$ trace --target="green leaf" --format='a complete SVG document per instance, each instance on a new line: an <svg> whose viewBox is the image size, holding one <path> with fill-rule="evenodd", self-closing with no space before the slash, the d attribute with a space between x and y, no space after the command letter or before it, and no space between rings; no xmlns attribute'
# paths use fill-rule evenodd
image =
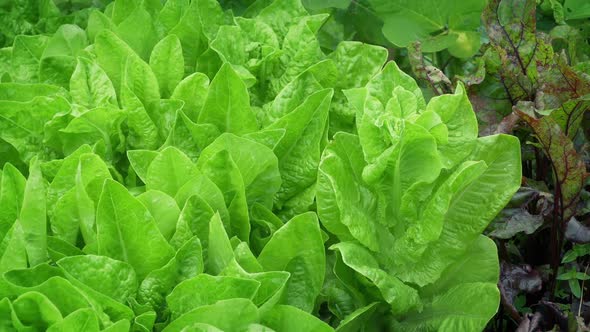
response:
<svg viewBox="0 0 590 332"><path fill-rule="evenodd" d="M21 160L28 162L35 155L43 151L44 135L45 126L58 114L64 114L69 112L70 106L66 100L60 97L38 97L26 102L4 101L0 101L0 138L12 145L19 152Z"/></svg>
<svg viewBox="0 0 590 332"><path fill-rule="evenodd" d="M211 305L201 306L181 316L177 319L171 322L162 332L180 332L186 327L191 326L196 323L204 323L218 328L223 331L237 331L244 330L250 324L258 321L258 310L254 304L249 300L236 298L236 299L223 300Z"/></svg>
<svg viewBox="0 0 590 332"><path fill-rule="evenodd" d="M480 47L480 34L476 31L480 24L480 16L485 5L485 1L473 0L460 3L449 1L427 1L417 2L402 0L387 1L379 0L369 0L375 13L384 21L383 32L386 38L398 47L406 47L414 41L421 41L424 52L435 52L447 49L455 56L465 58L474 55Z"/></svg>
<svg viewBox="0 0 590 332"><path fill-rule="evenodd" d="M66 154L70 154L81 146L86 144L93 146L101 141L104 146L104 153L100 153L105 160L112 160L116 159L116 154L123 150L125 139L121 127L122 122L125 118L124 112L114 108L97 107L85 112L79 116L71 120L65 129L60 130L60 137L63 143L63 149Z"/></svg>
<svg viewBox="0 0 590 332"><path fill-rule="evenodd" d="M310 314L295 307L286 305L277 305L267 312L264 313L261 318L262 323L276 331L294 332L297 331L314 331L327 332L334 331L330 326L318 318L311 315Z"/></svg>
<svg viewBox="0 0 590 332"><path fill-rule="evenodd" d="M49 39L47 36L38 35L36 36L18 36L15 38L12 52L12 72L10 73L11 77L14 82L38 82L39 78L39 68L42 55Z"/></svg>
<svg viewBox="0 0 590 332"><path fill-rule="evenodd" d="M454 95L443 95L432 98L426 107L425 113L431 111L436 112L440 117L442 122L446 126L448 133L448 142L439 146L439 150L443 158L443 163L445 167L450 168L456 165L471 153L475 140L478 136L478 124L463 84L459 84Z"/></svg>
<svg viewBox="0 0 590 332"><path fill-rule="evenodd" d="M238 134L242 134L254 131L258 129L256 118L250 107L250 100L246 86L237 73L232 68L230 64L224 64L219 71L211 83L207 97L199 116L198 123L210 123L218 127L221 132L228 132Z"/></svg>
<svg viewBox="0 0 590 332"><path fill-rule="evenodd" d="M154 25L154 21L149 12L143 8L145 6L138 6L133 10L127 12L128 16L118 24L114 16L113 21L117 24L116 31L118 36L134 50L142 59L146 61L149 59L149 55L154 46L158 41L158 37L156 29Z"/></svg>
<svg viewBox="0 0 590 332"><path fill-rule="evenodd" d="M521 180L519 140L514 137L505 135L497 135L479 138L472 154L468 159L485 161L487 169L478 177L469 183L459 192L453 198L446 214L443 228L440 237L427 248L420 261L404 268L399 271L400 278L405 281L409 281L420 284L425 284L438 279L442 270L464 253L472 242L476 240L488 224L507 203L519 187Z"/></svg>
<svg viewBox="0 0 590 332"><path fill-rule="evenodd" d="M280 187L281 182L277 157L268 147L248 139L225 133L219 136L216 140L203 150L197 164L198 168L202 168L205 162L221 151L227 151L237 167L241 175L245 188L247 200L249 206L255 203L259 203L269 208L272 206L273 197Z"/></svg>
<svg viewBox="0 0 590 332"><path fill-rule="evenodd" d="M50 300L42 294L37 292L29 292L20 296L12 303L13 311L13 322L17 329L21 330L29 326L38 330L45 330L52 325L62 320L62 316L60 312Z"/></svg>
<svg viewBox="0 0 590 332"><path fill-rule="evenodd" d="M183 281L194 277L203 272L203 260L201 243L197 237L193 237L184 243L184 244L177 252L175 256L166 265L159 269L151 271L141 283L137 293L138 302L150 304L159 315L163 315L166 308L166 296L171 293L175 286Z"/></svg>
<svg viewBox="0 0 590 332"><path fill-rule="evenodd" d="M176 228L176 223L180 214L180 209L177 205L175 200L170 196L160 191L154 190L149 190L136 197L147 208L154 219L162 235L168 240L171 238Z"/></svg>
<svg viewBox="0 0 590 332"><path fill-rule="evenodd" d="M308 97L301 105L266 128L271 130L284 129L285 133L283 137L273 149L279 160L279 168L282 180L282 185L276 197L276 204L279 209L289 200L300 194L307 188L315 184L317 176L317 169L320 159L322 141L327 123L328 112L333 92L332 90L322 90ZM305 206L301 207L299 212L305 211L312 202L310 200Z"/></svg>
<svg viewBox="0 0 590 332"><path fill-rule="evenodd" d="M331 247L331 249L338 250L345 264L358 273L372 281L381 293L385 301L391 305L392 312L397 315L403 315L413 310L421 311L422 307L422 303L417 291L394 276L390 275L385 271L380 268L377 261L368 250L351 242L341 242Z"/></svg>
<svg viewBox="0 0 590 332"><path fill-rule="evenodd" d="M97 240L99 254L129 263L135 270L140 281L150 272L165 265L174 255L173 250L159 231L155 222L145 207L127 192L126 188L112 180L106 180L97 208L96 222L97 226ZM148 243L145 239L150 239Z"/></svg>
<svg viewBox="0 0 590 332"><path fill-rule="evenodd" d="M213 274L219 274L230 262L234 257L232 247L222 222L218 213L216 213L211 219L209 225L208 243L207 260L206 271Z"/></svg>
<svg viewBox="0 0 590 332"><path fill-rule="evenodd" d="M40 168L39 160L33 159L29 172L29 176L24 190L23 199L23 206L20 212L19 221L23 231L28 259L30 266L35 266L48 260L46 229L47 229L46 208L46 202L45 197L46 189Z"/></svg>
<svg viewBox="0 0 590 332"><path fill-rule="evenodd" d="M258 258L259 262L266 271L286 271L291 273L291 277L288 282L284 291L281 303L292 305L310 313L313 310L316 298L319 294L323 283L325 268L325 256L322 239L317 218L314 213L309 212L293 218L277 231L263 249Z"/></svg>
<svg viewBox="0 0 590 332"><path fill-rule="evenodd" d="M197 121L199 114L203 106L208 92L209 84L209 79L206 75L197 72L188 76L178 83L171 96L172 99L178 99L185 102L183 109L189 119L195 122Z"/></svg>
<svg viewBox="0 0 590 332"><path fill-rule="evenodd" d="M125 72L124 70L126 66L128 57L137 56L132 49L113 32L108 30L103 30L96 35L94 47L98 62L100 66L107 74L113 83L115 90L120 94L121 88L122 77Z"/></svg>
<svg viewBox="0 0 590 332"><path fill-rule="evenodd" d="M142 103L148 112L149 113L150 107L160 99L160 93L157 79L153 72L148 64L138 57L134 56L129 56L127 59L121 84L127 86ZM150 114L153 121L155 121L155 116Z"/></svg>
<svg viewBox="0 0 590 332"><path fill-rule="evenodd" d="M221 150L212 156L200 159L207 161L199 166L204 175L213 181L222 192L229 214L230 222L228 231L232 236L234 235L245 241L249 241L250 227L244 182L240 171L227 150Z"/></svg>
<svg viewBox="0 0 590 332"><path fill-rule="evenodd" d="M169 195L174 197L182 186L189 180L198 174L197 168L185 154L173 147L167 147L158 154L152 161L147 170L146 179L146 190L152 189L161 191Z"/></svg>
<svg viewBox="0 0 590 332"><path fill-rule="evenodd" d="M112 83L103 69L95 62L82 57L77 58L77 65L70 80L70 93L74 103L90 108L113 105L117 107L117 102L115 90Z"/></svg>
<svg viewBox="0 0 590 332"><path fill-rule="evenodd" d="M237 298L244 298L252 300L261 284L255 280L223 276L212 276L205 274L201 274L193 278L186 280L175 287L171 294L167 298L167 302L172 313L172 319L176 318L198 307L214 304L219 301Z"/></svg>
<svg viewBox="0 0 590 332"><path fill-rule="evenodd" d="M184 75L184 59L182 55L182 48L181 43L177 36L173 35L169 35L156 44L151 54L149 63L151 68L156 76L162 97L166 98L171 96L175 89L182 79Z"/></svg>
<svg viewBox="0 0 590 332"><path fill-rule="evenodd" d="M590 17L590 6L587 2L580 0L565 0L564 5L566 15L565 19L569 20L581 19L585 18Z"/></svg>
<svg viewBox="0 0 590 332"><path fill-rule="evenodd" d="M318 173L318 182L316 198L318 207L318 213L323 226L342 241L355 239L368 248L375 251L379 251L379 234L383 235L388 234L377 221L377 194L362 180L362 172L365 165L359 141L357 136L345 133L337 133L332 143L324 150Z"/></svg>
<svg viewBox="0 0 590 332"><path fill-rule="evenodd" d="M410 315L394 324L394 328L405 331L418 331L431 330L454 331L476 331L483 330L490 318L496 313L499 301L500 294L496 284L488 283L465 283L452 288L447 292L433 298L432 302L426 304L422 312Z"/></svg>
<svg viewBox="0 0 590 332"><path fill-rule="evenodd" d="M69 278L73 278L93 289L114 299L124 304L129 297L134 297L138 284L135 272L129 264L103 256L87 255L82 255L63 258L56 263L61 268L62 268Z"/></svg>
<svg viewBox="0 0 590 332"><path fill-rule="evenodd" d="M6 163L3 168L0 183L0 205L2 208L0 211L0 241L4 238L19 216L26 184L26 178L14 166L9 163Z"/></svg>
<svg viewBox="0 0 590 332"><path fill-rule="evenodd" d="M92 309L88 308L80 309L74 312L67 316L61 321L53 325L46 331L51 332L56 332L65 331L69 332L78 331L99 332L99 323L95 313Z"/></svg>

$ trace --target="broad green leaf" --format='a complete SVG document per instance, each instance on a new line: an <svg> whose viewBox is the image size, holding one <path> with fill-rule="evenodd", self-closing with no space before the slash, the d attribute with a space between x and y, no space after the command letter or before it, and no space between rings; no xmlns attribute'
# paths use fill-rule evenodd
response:
<svg viewBox="0 0 590 332"><path fill-rule="evenodd" d="M130 327L130 321L126 319L122 319L102 330L102 332L125 332L129 331Z"/></svg>
<svg viewBox="0 0 590 332"><path fill-rule="evenodd" d="M192 196L197 196L213 209L213 211L219 213L220 217L224 224L229 226L229 216L222 192L212 181L203 174L199 174L188 181L181 187L175 198L179 206L185 207L185 205ZM209 221L207 218L207 225Z"/></svg>
<svg viewBox="0 0 590 332"><path fill-rule="evenodd" d="M196 323L202 323L209 324L223 331L237 331L244 330L250 324L258 321L258 309L249 299L235 299L223 300L211 305L201 306L181 316L177 319L171 322L162 332L180 332L186 327L191 326Z"/></svg>
<svg viewBox="0 0 590 332"><path fill-rule="evenodd" d="M96 224L97 224L98 253L109 257L129 263L136 271L138 279L142 280L148 273L165 265L174 255L173 250L159 231L155 222L147 210L139 201L129 194L126 188L112 180L106 180L97 208Z"/></svg>
<svg viewBox="0 0 590 332"><path fill-rule="evenodd" d="M209 82L209 78L201 73L197 72L188 76L178 83L172 93L171 98L181 100L185 102L183 110L191 121L196 122L203 106L208 92Z"/></svg>
<svg viewBox="0 0 590 332"><path fill-rule="evenodd" d="M45 330L52 325L62 320L62 316L60 312L50 300L42 294L37 292L29 292L20 296L12 302L13 314L13 323L17 328L17 330L24 330L27 326L37 330Z"/></svg>
<svg viewBox="0 0 590 332"><path fill-rule="evenodd" d="M47 190L47 203L48 207L52 207L59 198L76 186L77 182L81 182L86 190L89 197L96 203L102 190L103 180L112 178L106 163L96 155L92 153L89 146L83 145L63 160L62 165ZM80 172L80 175L74 175Z"/></svg>
<svg viewBox="0 0 590 332"><path fill-rule="evenodd" d="M39 67L39 78L41 82L67 87L69 86L70 78L76 66L76 57L88 44L87 37L85 31L75 25L66 24L61 26L49 40L45 49L44 49Z"/></svg>
<svg viewBox="0 0 590 332"><path fill-rule="evenodd" d="M395 87L400 87L409 91L416 96L418 109L423 109L426 105L421 91L414 79L399 69L399 68L395 62L392 61L387 63L381 72L373 77L367 84L366 87L369 95L378 99L384 107L391 97ZM349 101L353 106L359 109L356 98L350 98L346 91L345 92ZM359 102L363 103L364 99Z"/></svg>
<svg viewBox="0 0 590 332"><path fill-rule="evenodd" d="M220 134L216 126L209 124L197 124L188 118L183 111L177 111L174 124L170 129L167 139L162 148L169 146L173 146L179 149L194 161L198 160L201 152L204 148L212 143Z"/></svg>
<svg viewBox="0 0 590 332"><path fill-rule="evenodd" d="M481 175L471 182L453 197L446 214L443 229L438 240L432 243L424 253L421 260L410 266L406 266L398 272L400 279L423 285L430 283L439 278L443 270L459 258L478 237L489 223L506 204L519 187L521 182L520 153L518 139L514 137L505 135L497 135L479 138L472 154L468 159L485 161L487 168Z"/></svg>
<svg viewBox="0 0 590 332"><path fill-rule="evenodd" d="M338 79L335 84L337 88L331 105L330 116L330 134L332 135L338 131L344 131L351 132L354 125L355 112L353 108L349 107L345 97L341 90L362 87L381 69L387 58L388 54L387 50L384 48L353 41L346 41L338 44L335 51L329 55L338 70Z"/></svg>
<svg viewBox="0 0 590 332"><path fill-rule="evenodd" d="M66 317L61 321L53 325L46 331L51 332L58 332L62 331L69 332L78 331L99 332L99 323L96 315L93 310L88 308L89 309L81 309L74 312Z"/></svg>
<svg viewBox="0 0 590 332"><path fill-rule="evenodd" d="M10 229L9 228L0 243L0 274L15 269L22 269L28 267L26 245L23 230L19 223L14 223Z"/></svg>
<svg viewBox="0 0 590 332"><path fill-rule="evenodd" d="M247 200L249 206L255 203L259 203L269 208L272 206L272 201L273 197L280 187L281 182L277 157L268 147L248 139L239 137L235 135L226 133L220 136L206 148L202 152L197 164L199 168L220 151L227 151L239 170L245 187Z"/></svg>
<svg viewBox="0 0 590 332"><path fill-rule="evenodd" d="M334 136L333 142L324 150L318 173L317 199L318 213L322 224L327 230L336 235L342 241L355 239L368 248L374 251L379 251L379 234L388 234L377 222L377 205L378 201L376 193L362 180L362 173L365 163L357 136L344 133L339 133Z"/></svg>
<svg viewBox="0 0 590 332"><path fill-rule="evenodd" d="M128 297L134 297L138 284L135 272L131 266L124 262L115 260L105 256L85 255L62 258L56 263L67 274L69 278L73 278L93 289L114 299L122 303L126 303Z"/></svg>
<svg viewBox="0 0 590 332"><path fill-rule="evenodd" d="M84 254L82 250L71 244L56 237L52 236L48 236L47 240L48 248L49 255L52 261L56 262L61 259L65 257L76 256ZM92 240L95 241L95 239Z"/></svg>
<svg viewBox="0 0 590 332"><path fill-rule="evenodd" d="M144 183L147 182L147 173L148 169L152 162L160 153L156 151L142 150L128 150L127 154L130 164L134 171Z"/></svg>
<svg viewBox="0 0 590 332"><path fill-rule="evenodd" d="M33 268L10 271L4 274L2 292L2 296L13 298L17 296L31 292L36 292L41 294L49 300L63 315L67 315L79 309L91 306L91 300L78 287L74 287L72 283L64 278L63 274L59 268L53 267L47 264L41 264Z"/></svg>
<svg viewBox="0 0 590 332"><path fill-rule="evenodd" d="M211 42L210 47L213 50L218 54L223 63L228 63L239 66L244 66L248 60L248 56L246 48L246 37L240 27L236 26L221 26L217 34L216 39Z"/></svg>
<svg viewBox="0 0 590 332"><path fill-rule="evenodd" d="M36 83L0 83L0 100L26 102L38 97L44 96L45 97L61 97L68 99L69 92L63 88L52 85Z"/></svg>
<svg viewBox="0 0 590 332"><path fill-rule="evenodd" d="M208 94L198 119L198 123L209 123L217 126L220 131L238 134L242 134L254 131L258 129L256 118L250 107L250 100L246 86L237 73L232 68L230 64L224 64L219 71L211 83Z"/></svg>
<svg viewBox="0 0 590 332"><path fill-rule="evenodd" d="M290 273L283 271L274 271L250 273L246 271L234 260L222 271L222 275L245 278L255 280L259 282L260 286L253 300L254 304L261 306L262 309L273 307L280 299L280 297L285 286L290 277Z"/></svg>
<svg viewBox="0 0 590 332"><path fill-rule="evenodd" d="M452 288L447 292L433 298L432 302L425 304L424 308L422 312L406 316L406 318L394 323L394 328L399 330L408 331L422 331L427 330L450 331L476 331L483 330L489 320L496 312L498 307L500 295L496 284L490 283L467 283L458 285Z"/></svg>
<svg viewBox="0 0 590 332"><path fill-rule="evenodd" d="M157 79L153 72L148 64L138 57L134 56L129 56L126 61L124 72L122 79L121 84L127 86L142 103L148 112L149 113L150 107L160 99L160 93ZM153 121L155 121L154 116L150 115Z"/></svg>
<svg viewBox="0 0 590 332"><path fill-rule="evenodd" d="M170 97L179 83L182 79L184 75L184 59L182 55L182 48L180 40L174 35L169 35L158 42L155 46L150 56L149 64L157 79L160 90L160 94L165 98Z"/></svg>
<svg viewBox="0 0 590 332"><path fill-rule="evenodd" d="M313 310L316 298L319 294L323 283L325 268L325 256L323 243L317 218L314 213L309 212L293 218L277 231L263 249L258 258L259 262L266 271L286 271L291 273L291 277L286 285L281 302L285 304L292 305L310 313Z"/></svg>
<svg viewBox="0 0 590 332"><path fill-rule="evenodd" d="M154 190L149 190L136 197L147 208L154 219L162 235L169 241L172 236L176 227L176 223L180 214L180 208L178 207L174 198L160 191Z"/></svg>
<svg viewBox="0 0 590 332"><path fill-rule="evenodd" d="M309 21L305 18L300 20L296 25L290 27L284 40L282 46L283 53L279 62L280 74L271 83L272 88L274 93L277 93L300 74L313 65L320 61L324 56L322 52L314 30L308 23L313 16L309 16ZM317 15L316 17L321 23L329 16L325 15Z"/></svg>
<svg viewBox="0 0 590 332"><path fill-rule="evenodd" d="M257 14L256 18L269 25L277 34L280 39L284 38L290 25L295 23L298 18L302 16L306 16L307 12L299 0L278 0L273 2L258 13Z"/></svg>
<svg viewBox="0 0 590 332"><path fill-rule="evenodd" d="M168 31L175 27L181 19L183 15L186 11L189 6L189 0L170 0L165 3L163 7L158 16L158 20Z"/></svg>
<svg viewBox="0 0 590 332"><path fill-rule="evenodd" d="M20 210L22 205L26 182L26 178L14 166L8 163L3 166L2 175L0 181L0 206L3 206L0 210L0 242L9 231L20 214Z"/></svg>
<svg viewBox="0 0 590 332"><path fill-rule="evenodd" d="M227 150L222 150L211 156L202 156L201 160L206 160L199 165L201 172L215 183L222 193L229 213L230 222L228 231L232 237L234 235L244 241L249 241L250 227L244 182L240 171Z"/></svg>
<svg viewBox="0 0 590 332"><path fill-rule="evenodd" d="M198 174L198 170L191 160L183 153L173 147L167 147L158 154L152 161L147 170L146 179L146 190L152 189L161 191L169 195L174 197L182 186Z"/></svg>
<svg viewBox="0 0 590 332"><path fill-rule="evenodd" d="M439 150L443 158L443 163L445 167L450 168L456 165L471 153L475 140L478 135L478 127L476 118L463 85L459 84L456 90L455 94L438 96L431 99L426 107L425 112L433 111L438 114L448 130L448 143L439 146Z"/></svg>
<svg viewBox="0 0 590 332"><path fill-rule="evenodd" d="M341 332L352 332L360 330L364 328L372 323L372 317L378 307L376 303L372 303L355 311L342 320L336 329L336 331Z"/></svg>
<svg viewBox="0 0 590 332"><path fill-rule="evenodd" d="M154 46L158 41L158 37L153 18L148 11L143 8L145 6L137 6L134 10L130 12L124 20L117 24L116 31L118 36L126 43L145 61L147 61Z"/></svg>
<svg viewBox="0 0 590 332"><path fill-rule="evenodd" d="M13 81L18 83L21 82L38 82L39 78L39 67L43 52L47 44L49 37L41 35L31 36L26 36L22 35L15 38L12 50L12 68L11 77Z"/></svg>
<svg viewBox="0 0 590 332"><path fill-rule="evenodd" d="M565 0L564 5L565 12L566 14L565 18L568 20L572 20L581 19L585 18L590 17L590 5L582 0Z"/></svg>
<svg viewBox="0 0 590 332"><path fill-rule="evenodd" d="M98 107L87 111L76 117L70 121L66 128L60 130L60 136L65 154L69 154L73 152L83 145L95 146L100 140L104 145L104 153L100 153L105 160L112 160L116 159L116 155L124 149L125 138L122 131L122 123L125 118L125 113L115 108Z"/></svg>
<svg viewBox="0 0 590 332"><path fill-rule="evenodd" d="M88 18L88 23L86 29L88 36L88 38L93 44L95 41L98 33L103 30L109 30L114 31L116 28L116 26L111 19L111 18L104 14L98 10L92 10Z"/></svg>
<svg viewBox="0 0 590 332"><path fill-rule="evenodd" d="M47 227L46 210L46 187L41 173L39 160L33 159L29 170L29 174L24 191L23 198L23 206L20 212L19 221L23 231L28 259L30 266L35 266L48 260L47 245L47 238L46 231Z"/></svg>
<svg viewBox="0 0 590 332"><path fill-rule="evenodd" d="M455 56L465 58L474 55L480 47L480 34L476 31L480 24L480 17L486 1L474 0L458 3L451 1L424 1L418 2L403 0L386 1L382 0L369 0L375 13L384 21L383 32L386 38L398 47L406 47L414 41L421 41L424 52L435 52L447 49Z"/></svg>
<svg viewBox="0 0 590 332"><path fill-rule="evenodd" d="M208 41L203 31L203 27L200 21L200 10L199 5L200 1L192 1L185 10L177 24L169 31L169 34L175 34L181 41L184 58L185 70L186 73L194 72L194 65L197 61L197 57L206 50Z"/></svg>
<svg viewBox="0 0 590 332"><path fill-rule="evenodd" d="M171 294L167 298L167 302L172 313L174 319L194 309L202 306L214 304L219 301L237 298L244 298L252 300L261 284L255 280L225 276L213 276L206 274L201 274L193 278L186 280L175 287Z"/></svg>
<svg viewBox="0 0 590 332"><path fill-rule="evenodd" d="M43 150L44 136L44 129L47 123L51 121L55 115L69 112L70 107L69 103L64 99L60 97L38 97L26 102L0 101L0 138L12 145L19 153L22 160L28 163L32 157Z"/></svg>
<svg viewBox="0 0 590 332"><path fill-rule="evenodd" d="M334 52L328 56L334 61L339 71L339 79L336 86L341 89L346 89L360 87L364 86L371 78L379 72L386 61L388 54L386 48L362 43L354 41L345 41L340 43Z"/></svg>
<svg viewBox="0 0 590 332"><path fill-rule="evenodd" d="M398 279L380 268L377 261L368 250L352 242L341 242L331 247L331 249L338 250L345 264L363 276L371 280L380 291L385 301L391 305L392 312L397 315L403 315L413 310L422 310L422 304L418 292Z"/></svg>
<svg viewBox="0 0 590 332"><path fill-rule="evenodd" d="M70 93L74 103L90 108L113 105L117 106L116 92L111 81L103 69L95 62L82 57L78 57L76 68L70 80Z"/></svg>
<svg viewBox="0 0 590 332"><path fill-rule="evenodd" d="M407 216L402 225L398 225L396 230L397 235L403 228L403 235L398 235L395 243L393 245L393 255L397 258L395 264L414 264L417 260L425 251L427 246L439 238L443 229L445 216L448 212L456 193L460 193L487 170L487 165L482 161L475 162L469 161L459 166L444 182L440 184L436 192L432 193L430 200L421 205L419 196L423 193L420 189L412 191L404 196L405 200L401 208L404 215Z"/></svg>
<svg viewBox="0 0 590 332"><path fill-rule="evenodd" d="M158 133L158 129L156 125L149 115L143 103L127 85L123 84L121 88L121 104L123 109L127 111L127 122L129 133L127 140L128 144L131 149L155 149L158 147L160 140Z"/></svg>
<svg viewBox="0 0 590 332"><path fill-rule="evenodd" d="M297 331L315 331L326 332L335 331L330 326L318 318L310 314L295 307L286 305L278 305L264 313L261 318L262 323L276 331L294 332Z"/></svg>
<svg viewBox="0 0 590 332"><path fill-rule="evenodd" d="M203 272L203 259L201 243L197 237L192 237L179 249L174 257L166 265L159 269L150 272L141 283L138 289L137 296L139 302L149 304L159 314L164 314L166 307L166 296L171 293L175 286L185 280L195 277Z"/></svg>
<svg viewBox="0 0 590 332"><path fill-rule="evenodd" d="M179 247L194 235L203 240L201 242L205 250L208 248L209 222L215 213L209 202L213 203L211 200L207 201L197 194L195 194L186 201L178 219L175 232L169 242L175 247ZM225 207L222 194L223 193L219 192L219 201L218 203Z"/></svg>
<svg viewBox="0 0 590 332"><path fill-rule="evenodd" d="M122 78L125 73L125 69L127 62L127 58L137 56L132 49L113 32L108 30L103 30L96 35L94 47L98 62L101 67L107 74L112 82L117 92L121 94L121 86Z"/></svg>
<svg viewBox="0 0 590 332"><path fill-rule="evenodd" d="M267 129L285 129L285 134L273 150L279 160L279 165L282 181L282 185L276 197L276 205L280 209L285 202L293 198L315 183L317 176L317 169L320 159L322 141L327 123L328 112L333 92L332 90L323 90L312 95L299 107L270 125ZM306 206L301 207L303 211L313 202L307 202Z"/></svg>
<svg viewBox="0 0 590 332"><path fill-rule="evenodd" d="M226 231L220 218L217 212L211 219L209 224L208 245L206 271L215 275L222 271L234 258L233 250Z"/></svg>
<svg viewBox="0 0 590 332"><path fill-rule="evenodd" d="M497 284L500 273L497 249L495 243L490 238L481 235L477 239L464 255L446 269L441 276L436 282L421 289L420 293L422 297L429 297L446 292L456 285L479 282L493 284Z"/></svg>

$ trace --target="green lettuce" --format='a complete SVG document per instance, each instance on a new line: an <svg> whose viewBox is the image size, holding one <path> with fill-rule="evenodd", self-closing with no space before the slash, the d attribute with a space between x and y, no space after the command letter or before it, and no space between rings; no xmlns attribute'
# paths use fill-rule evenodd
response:
<svg viewBox="0 0 590 332"><path fill-rule="evenodd" d="M0 51L0 330L15 331L426 331L480 331L498 308L498 260L494 243L480 233L516 191L520 178L519 140L505 135L478 138L477 123L462 85L454 93L426 100L417 84L391 61L385 48L351 41L340 43L333 52L325 55L316 36L329 15L310 15L299 0L255 1L237 17L214 0L117 0L92 3L100 9L80 10L85 22L66 20L47 30L14 30L8 47Z"/></svg>
<svg viewBox="0 0 590 332"><path fill-rule="evenodd" d="M349 288L357 284L349 279L363 278L362 287L377 289L366 301L384 301L389 304L395 327L405 331L439 330L452 331L481 330L496 311L499 303L498 278L498 258L494 242L480 234L519 188L521 175L519 140L513 136L500 135L477 138L477 121L461 84L454 94L434 97L426 104L415 82L397 68L394 63L390 63L364 87L345 91L349 101L356 111L357 134L337 133L323 152L318 174L317 207L322 225L339 239L330 248L338 253L337 258L348 268L333 272Z"/></svg>

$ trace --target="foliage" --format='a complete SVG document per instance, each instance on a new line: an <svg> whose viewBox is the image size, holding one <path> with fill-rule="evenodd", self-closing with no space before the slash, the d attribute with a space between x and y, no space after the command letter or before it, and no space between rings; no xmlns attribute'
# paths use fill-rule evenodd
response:
<svg viewBox="0 0 590 332"><path fill-rule="evenodd" d="M481 234L519 188L521 177L521 153L518 139L504 134L478 138L478 123L463 83L454 92L429 99L415 81L389 60L387 48L347 40L326 48L326 28L337 26L330 15L318 12L330 7L347 8L347 1L333 1L322 6L295 0L256 1L172 0L117 0L109 4L101 2L42 2L53 8L69 8L72 14L52 28L43 25L47 17L37 11L31 19L14 6L9 10L26 20L28 29L9 28L7 47L0 50L0 164L0 325L2 330L168 331L394 331L480 331L497 311L500 300L498 256L494 242ZM448 49L453 55L466 56L474 53L479 2L471 9L445 13L451 21L448 30L422 41L434 51ZM401 47L390 27L401 14L396 8L383 7L385 36ZM414 21L417 36L433 35L433 28L420 25L430 17L424 12ZM470 39L468 50L455 43L462 38ZM404 11L425 11L408 5ZM85 17L82 24L71 17Z"/></svg>

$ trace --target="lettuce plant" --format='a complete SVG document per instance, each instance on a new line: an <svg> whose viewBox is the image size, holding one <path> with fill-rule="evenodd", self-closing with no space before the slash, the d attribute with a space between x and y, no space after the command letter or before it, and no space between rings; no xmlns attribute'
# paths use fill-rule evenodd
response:
<svg viewBox="0 0 590 332"><path fill-rule="evenodd" d="M496 247L480 233L518 187L520 168L518 140L507 135L478 138L475 118L461 85L455 94L436 97L426 103L416 83L387 60L386 49L356 42L341 42L333 53L324 54L315 35L328 15L309 15L298 0L257 1L238 18L212 0L114 1L102 11L91 11L86 29L70 24L61 25L53 35L16 36L12 46L1 50L0 121L0 331L287 331L480 330L498 308Z"/></svg>
<svg viewBox="0 0 590 332"><path fill-rule="evenodd" d="M398 69L395 63L390 63L364 87L344 91L351 105L356 109L357 134L338 133L324 151L319 169L317 197L318 213L323 226L339 239L329 248L338 252L338 259L345 265L333 273L348 287L356 287L358 277L362 277L364 287L372 288L390 305L395 327L405 331L437 330L460 331L481 330L496 310L499 302L498 281L498 259L494 243L488 238L480 235L491 220L505 205L520 185L520 150L517 138L505 135L477 138L477 121L461 84L454 94L434 97L426 104L420 90L413 80ZM373 296L363 296L364 301L373 302Z"/></svg>

